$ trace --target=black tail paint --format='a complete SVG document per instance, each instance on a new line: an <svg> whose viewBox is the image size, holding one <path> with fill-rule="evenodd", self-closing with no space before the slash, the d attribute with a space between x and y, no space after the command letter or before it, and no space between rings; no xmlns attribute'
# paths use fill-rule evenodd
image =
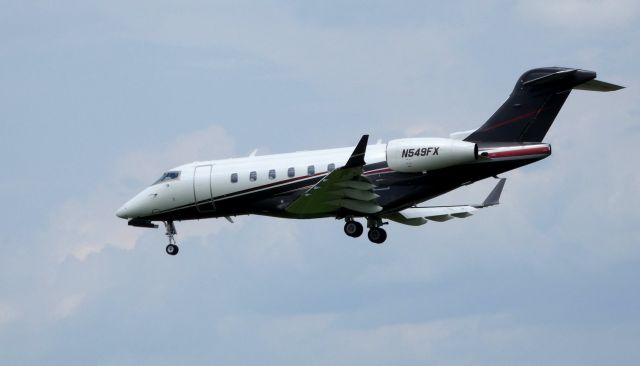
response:
<svg viewBox="0 0 640 366"><path fill-rule="evenodd" d="M530 70L524 73L517 82L510 96L502 106L477 130L467 137L465 141L480 142L541 142L573 88L594 79L597 74L592 71L555 67L549 67Z"/></svg>

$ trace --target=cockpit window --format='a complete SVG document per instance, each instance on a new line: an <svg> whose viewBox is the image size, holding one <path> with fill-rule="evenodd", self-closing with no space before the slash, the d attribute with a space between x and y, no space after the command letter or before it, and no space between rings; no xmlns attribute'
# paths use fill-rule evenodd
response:
<svg viewBox="0 0 640 366"><path fill-rule="evenodd" d="M181 171L168 171L170 172L165 172L157 181L152 184L154 185L162 182L179 179Z"/></svg>

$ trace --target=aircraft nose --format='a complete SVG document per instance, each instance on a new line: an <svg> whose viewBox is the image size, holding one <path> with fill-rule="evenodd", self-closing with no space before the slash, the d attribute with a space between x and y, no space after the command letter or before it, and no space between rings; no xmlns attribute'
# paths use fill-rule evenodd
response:
<svg viewBox="0 0 640 366"><path fill-rule="evenodd" d="M116 212L116 216L125 219L133 219L143 217L151 214L155 206L152 200L150 200L150 195L148 190L144 190L132 198L119 208ZM152 197L156 197L156 195Z"/></svg>
<svg viewBox="0 0 640 366"><path fill-rule="evenodd" d="M129 211L126 204L125 204L116 211L116 216L120 218L126 219L130 218L128 217L130 216L128 211Z"/></svg>
<svg viewBox="0 0 640 366"><path fill-rule="evenodd" d="M140 209L141 209L141 205L139 201L139 194L122 205L116 212L116 216L120 218L126 219L130 219L135 218L141 214Z"/></svg>

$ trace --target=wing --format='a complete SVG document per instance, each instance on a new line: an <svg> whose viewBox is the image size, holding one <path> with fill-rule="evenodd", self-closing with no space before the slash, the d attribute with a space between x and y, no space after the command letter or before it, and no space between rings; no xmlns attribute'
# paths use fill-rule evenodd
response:
<svg viewBox="0 0 640 366"><path fill-rule="evenodd" d="M499 199L507 178L502 178L493 189L481 205L440 206L426 207L412 207L385 216L389 219L404 224L416 226L425 224L429 220L441 222L456 218L464 218L470 216L479 209L499 204Z"/></svg>
<svg viewBox="0 0 640 366"><path fill-rule="evenodd" d="M366 149L369 135L363 135L346 164L330 173L314 186L294 201L286 208L287 212L303 215L312 215L332 213L344 209L364 214L373 214L383 210L376 202L378 195L373 192L374 185L362 176Z"/></svg>

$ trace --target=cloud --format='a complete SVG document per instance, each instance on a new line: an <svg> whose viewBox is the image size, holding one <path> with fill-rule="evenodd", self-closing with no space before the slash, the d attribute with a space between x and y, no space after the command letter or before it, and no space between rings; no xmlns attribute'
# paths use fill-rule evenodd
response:
<svg viewBox="0 0 640 366"><path fill-rule="evenodd" d="M358 9L347 16L342 3L323 5L347 20L343 25L329 21L308 22L287 5L151 1L135 2L116 1L76 6L46 5L47 11L15 17L34 37L14 39L16 32L8 28L5 36L28 52L15 52L17 75L33 75L27 58L47 61L49 48L60 48L61 66L70 79L81 78L75 64L65 70L69 54L100 49L99 58L108 53L107 62L82 65L96 73L91 85L104 90L104 96L122 91L122 84L103 79L115 59L134 77L148 67L176 77L159 84L179 86L188 102L203 83L219 80L222 93L249 74L252 85L246 91L247 100L260 100L265 89L279 93L290 110L332 109L338 117L321 127L328 134L321 139L301 126L298 116L246 126L211 127L158 141L158 130L172 127L141 114L139 140L124 147L121 157L96 173L90 193L32 191L43 212L51 212L47 222L11 227L1 264L0 357L5 364L183 364L187 363L356 365L361 364L638 364L637 282L640 234L636 223L640 177L632 162L638 139L637 116L636 45L628 42L633 32L619 31L637 23L637 5L627 2L583 7L579 2L518 3L519 19L504 19L504 2L479 5L470 3L443 10L435 4L412 4L419 19L408 24L392 10L406 5L391 4L380 9L393 25L351 24L350 15L369 17ZM183 251L178 259L166 256L158 244L165 241L161 230L134 229L113 214L120 204L171 167L188 162L237 155L236 135L248 131L269 131L287 143L308 144L303 139L291 140L298 133L330 147L340 137L335 128L394 129L385 138L438 135L479 125L448 128L449 121L468 116L493 91L498 72L537 59L558 60L558 50L568 61L574 57L596 65L607 81L626 83L629 88L621 92L570 98L551 131L554 154L550 159L510 173L500 206L482 210L471 218L413 228L391 223L387 245L377 246L343 236L341 222L333 219L300 221L251 216L236 218L236 225L222 219L179 223L178 232ZM521 44L532 28L504 29L514 21L555 28L563 34L562 42L548 44L537 31L530 48L504 53L504 44ZM441 198L444 204L479 203L496 183L489 180ZM569 49L576 37L571 26L591 36L592 29L617 38L619 46L593 42L579 50ZM25 159L56 166L47 149L24 137ZM62 133L100 147L99 141L51 118L51 124ZM303 101L295 99L299 80L307 91L327 90ZM60 89L59 80L43 72L36 85ZM105 161L104 151L98 148L82 151L88 161ZM250 133L240 146L262 146L261 133ZM60 23L75 46L55 41ZM140 108L140 100L122 101L121 114ZM87 93L72 83L61 88L66 94ZM58 105L65 118L79 112L67 105ZM267 102L256 112L265 116L275 112ZM147 88L149 105L163 95ZM42 131L37 121L24 120L35 127L30 136ZM370 90L379 90L386 98L372 99ZM46 196L66 200L54 207ZM239 95L239 104L256 106ZM32 95L23 102L31 105L37 96ZM275 151L289 145L276 141ZM54 25L33 27L54 19ZM509 89L516 75L507 75ZM489 116L497 104L482 112ZM499 99L509 91L498 89ZM418 82L429 87L417 91Z"/></svg>
<svg viewBox="0 0 640 366"><path fill-rule="evenodd" d="M244 318L227 318L218 323L217 332L225 337L234 337L249 334L251 342L263 353L273 355L286 355L286 363L293 364L302 362L312 365L337 365L372 364L377 365L400 364L414 364L455 360L454 364L477 364L479 357L489 358L500 354L495 350L508 350L526 338L523 326L516 323L512 316L504 314L486 314L438 319L433 321L399 322L375 325L358 326L343 324L350 314L338 313L313 314L276 317L252 316ZM310 360L308 354L315 354Z"/></svg>
<svg viewBox="0 0 640 366"><path fill-rule="evenodd" d="M57 319L62 319L67 318L73 314L79 307L85 299L85 294L73 294L64 297L59 301L54 310L54 314Z"/></svg>
<svg viewBox="0 0 640 366"><path fill-rule="evenodd" d="M407 322L392 322L380 324L375 321L361 325L349 323L350 313L325 313L276 317L253 315L223 318L217 323L215 338L222 339L225 345L223 363L251 363L257 359L268 360L282 364L333 365L445 364L456 365L500 364L508 365L571 364L600 364L608 359L620 359L620 349L628 350L622 363L632 365L637 353L632 346L639 337L633 325L622 325L616 329L604 328L572 329L559 324L531 324L511 314L498 312L494 313L479 313L463 316L445 316L438 319ZM246 343L252 344L253 358L246 351Z"/></svg>
<svg viewBox="0 0 640 366"><path fill-rule="evenodd" d="M53 252L53 256L60 261L70 255L79 260L85 260L89 255L99 253L108 246L131 251L140 237L148 231L127 226L125 221L115 216L115 210L128 199L151 182L164 171L172 167L199 159L208 160L220 157L227 157L233 154L236 142L222 127L213 125L204 130L187 133L161 145L149 145L125 154L116 164L112 171L105 170L105 175L96 179L96 185L92 193L84 197L75 197L65 202L51 213L49 224L41 240L49 243L48 250ZM199 235L218 231L222 227L219 223L200 227Z"/></svg>
<svg viewBox="0 0 640 366"><path fill-rule="evenodd" d="M241 3L230 6L223 4L203 8L199 2L187 2L176 9L174 5L155 2L112 2L103 9L109 21L120 25L118 36L159 45L182 48L219 50L218 58L204 63L207 69L222 72L237 66L258 62L265 77L289 78L304 81L337 91L375 87L390 91L412 87L415 78L425 75L438 77L443 69L454 69L462 59L451 43L463 30L444 23L431 26L427 24L402 25L381 29L374 27L346 27L304 23L289 6L248 3ZM150 14L142 18L136 15L141 12Z"/></svg>
<svg viewBox="0 0 640 366"><path fill-rule="evenodd" d="M176 166L195 161L200 161L230 157L235 153L236 143L234 137L230 136L222 126L212 125L203 130L188 132L176 137L172 140L163 142L162 145L157 144L145 146L126 153L116 164L115 170L110 178L120 181L135 180L137 184L149 184L164 171Z"/></svg>

